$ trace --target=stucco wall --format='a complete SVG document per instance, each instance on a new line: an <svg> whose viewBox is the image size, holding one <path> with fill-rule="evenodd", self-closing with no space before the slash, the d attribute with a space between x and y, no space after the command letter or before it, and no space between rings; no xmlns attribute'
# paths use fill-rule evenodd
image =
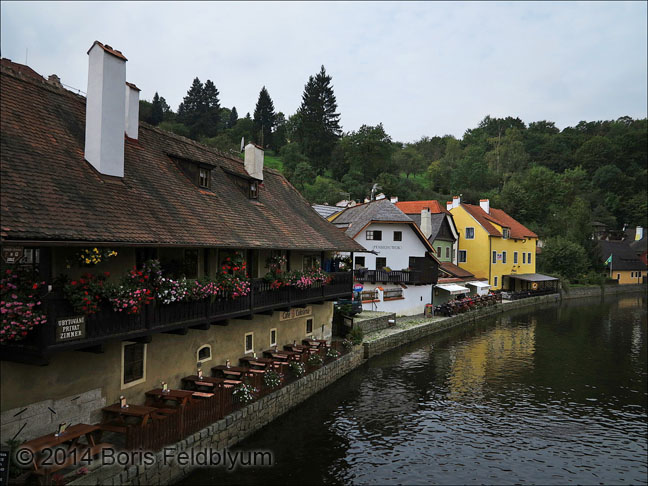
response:
<svg viewBox="0 0 648 486"><path fill-rule="evenodd" d="M357 242L368 250L372 251L376 251L377 255L369 253L356 253L355 257L365 257L365 267L371 270L375 269L376 256L386 258L386 265L393 270L401 270L409 268L409 256L415 256L420 257L425 256L426 248L410 225L406 224L400 224L374 223L362 230L358 236L354 238ZM382 231L382 240L366 240L366 232L367 231ZM394 241L394 231L398 231L402 232L402 241Z"/></svg>

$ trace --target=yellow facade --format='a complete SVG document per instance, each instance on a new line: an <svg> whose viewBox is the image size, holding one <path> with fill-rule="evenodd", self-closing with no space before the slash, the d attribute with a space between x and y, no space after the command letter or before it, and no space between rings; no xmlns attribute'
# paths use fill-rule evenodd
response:
<svg viewBox="0 0 648 486"><path fill-rule="evenodd" d="M618 284L639 284L643 282L643 277L648 275L648 271L632 270L616 270L612 269L610 272L610 278L618 280Z"/></svg>
<svg viewBox="0 0 648 486"><path fill-rule="evenodd" d="M458 266L467 270L474 274L476 278L487 278L492 289L500 289L502 285L502 276L512 274L527 274L536 272L536 250L537 238L516 239L510 238L505 239L501 236L493 236L464 208L460 205L450 210L459 233L458 252L466 251L466 261L462 262L458 253ZM490 223L501 233L504 228L491 221ZM469 228L473 228L474 238L468 238L469 234ZM495 262L493 262L493 252L495 252Z"/></svg>

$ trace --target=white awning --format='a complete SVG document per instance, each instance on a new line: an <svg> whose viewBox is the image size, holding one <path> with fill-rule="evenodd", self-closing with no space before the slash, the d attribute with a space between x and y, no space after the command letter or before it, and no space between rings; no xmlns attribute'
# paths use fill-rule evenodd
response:
<svg viewBox="0 0 648 486"><path fill-rule="evenodd" d="M453 295L457 294L468 293L471 291L467 288L456 284L438 284L437 283L436 288L440 288L448 292Z"/></svg>
<svg viewBox="0 0 648 486"><path fill-rule="evenodd" d="M490 288L490 284L488 282L480 281L470 281L472 282L467 282L467 285L471 285L477 287L481 287Z"/></svg>

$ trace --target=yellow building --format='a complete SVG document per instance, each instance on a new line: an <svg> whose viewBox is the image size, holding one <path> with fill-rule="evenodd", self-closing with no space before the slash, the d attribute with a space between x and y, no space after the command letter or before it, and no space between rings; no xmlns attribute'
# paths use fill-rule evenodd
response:
<svg viewBox="0 0 648 486"><path fill-rule="evenodd" d="M502 288L503 276L521 274L536 274L536 246L538 238L536 234L515 220L502 210L491 208L488 199L482 199L479 206L462 203L458 195L446 204L454 219L459 235L457 260L459 267L467 270L474 274L476 278L487 278L493 290ZM535 289L538 284L533 282L530 287Z"/></svg>
<svg viewBox="0 0 648 486"><path fill-rule="evenodd" d="M607 268L607 272L609 277L618 281L619 284L640 284L648 273L646 264L641 261L634 251L626 241L614 241L600 240L598 244L601 256Z"/></svg>

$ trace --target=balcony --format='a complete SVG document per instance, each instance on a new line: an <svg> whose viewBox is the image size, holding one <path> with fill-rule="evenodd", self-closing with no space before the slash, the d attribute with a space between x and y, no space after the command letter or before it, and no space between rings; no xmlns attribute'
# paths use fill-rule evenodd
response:
<svg viewBox="0 0 648 486"><path fill-rule="evenodd" d="M57 340L57 320L76 315L67 301L59 296L48 295L42 299L44 311L48 318L47 323L35 329L22 341L0 345L0 360L46 365L51 355L60 351L79 350L102 353L104 342L115 340L140 340L148 342L153 334L164 332L178 334L186 334L189 328L206 330L212 325L228 325L228 319L251 319L254 314L268 313L345 298L351 298L353 280L351 272L329 273L333 280L327 285L316 284L309 288L284 287L279 289L271 289L269 285L261 280L252 280L251 291L247 296L234 299L223 296L212 301L182 302L165 305L153 304L144 307L140 314L132 315L113 312L107 303L98 313L85 317L85 337L75 340Z"/></svg>
<svg viewBox="0 0 648 486"><path fill-rule="evenodd" d="M382 283L399 283L415 285L419 285L436 283L436 278L428 273L414 270L389 271L379 270L370 270L363 269L354 271L354 279L359 282Z"/></svg>

